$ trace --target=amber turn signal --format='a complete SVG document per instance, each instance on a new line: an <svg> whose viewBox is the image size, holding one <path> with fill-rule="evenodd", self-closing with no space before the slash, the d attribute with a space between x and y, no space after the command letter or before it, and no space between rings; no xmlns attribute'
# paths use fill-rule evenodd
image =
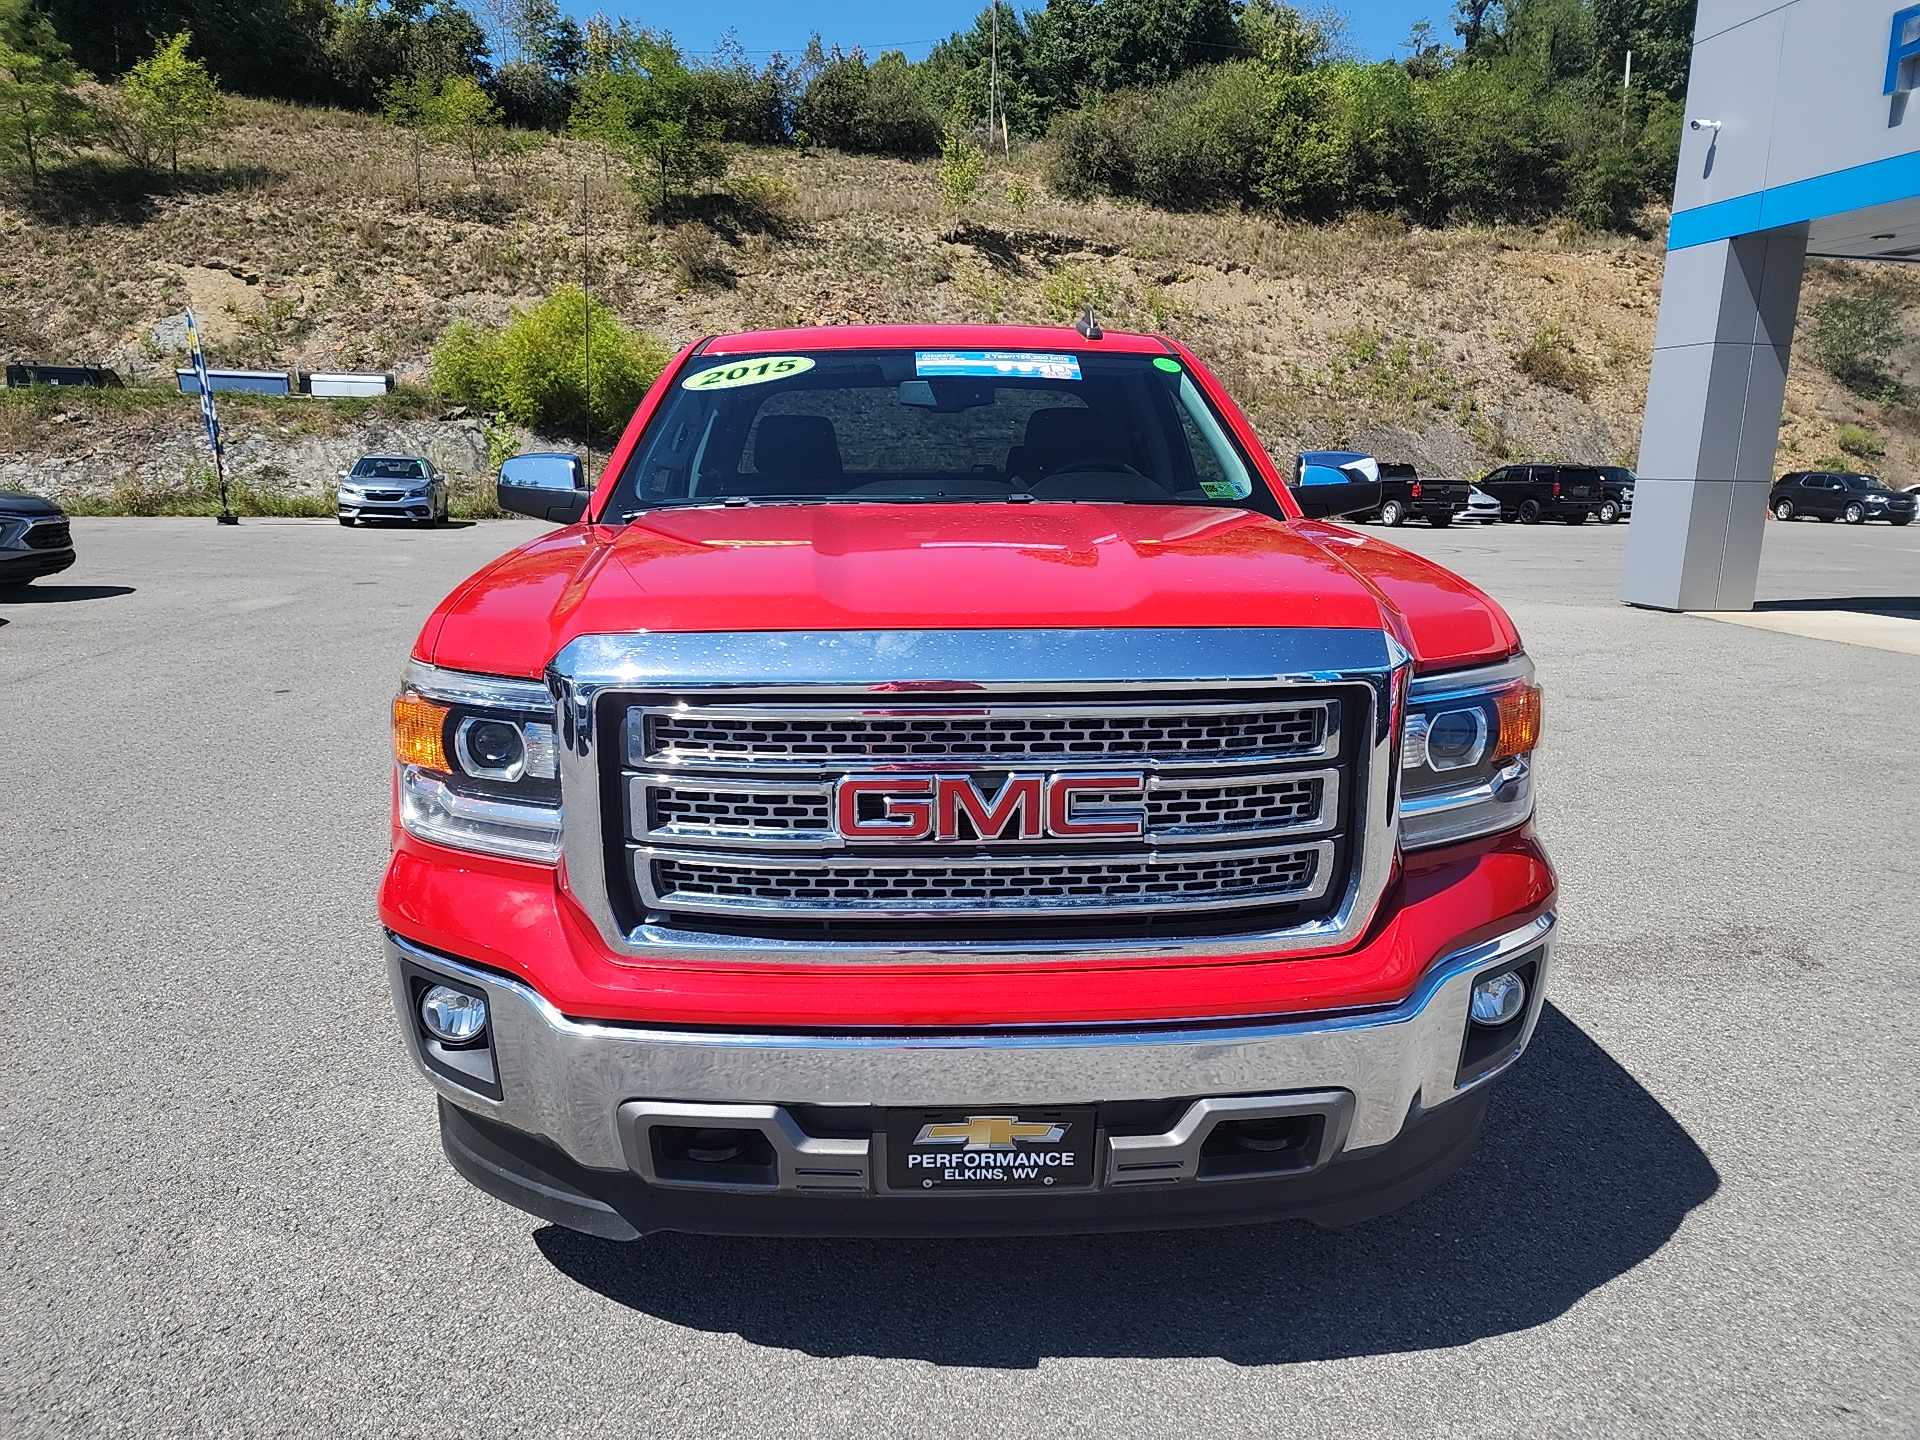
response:
<svg viewBox="0 0 1920 1440"><path fill-rule="evenodd" d="M1542 692L1536 684L1520 684L1497 696L1498 733L1490 763L1497 766L1513 758L1533 752L1539 741L1543 719Z"/></svg>
<svg viewBox="0 0 1920 1440"><path fill-rule="evenodd" d="M410 690L394 699L392 712L394 753L398 763L444 773L452 772L445 750L444 736L449 707L426 700Z"/></svg>

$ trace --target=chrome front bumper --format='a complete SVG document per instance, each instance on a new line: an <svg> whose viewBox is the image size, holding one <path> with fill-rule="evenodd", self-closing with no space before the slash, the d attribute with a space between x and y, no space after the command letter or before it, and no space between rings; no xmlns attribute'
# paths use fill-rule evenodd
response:
<svg viewBox="0 0 1920 1440"><path fill-rule="evenodd" d="M337 502L337 517L344 519L385 519L426 520L434 514L431 500L404 502Z"/></svg>
<svg viewBox="0 0 1920 1440"><path fill-rule="evenodd" d="M568 1019L525 984L474 968L390 935L386 945L392 991L411 1056L431 1084L452 1104L523 1133L545 1137L581 1165L602 1170L645 1170L633 1152L633 1111L664 1106L798 1106L927 1107L1044 1105L1245 1096L1335 1095L1345 1123L1327 1158L1386 1145L1412 1115L1433 1110L1489 1082L1523 1053L1540 1014L1554 919L1548 914L1506 934L1442 957L1405 1001L1388 1009L1269 1022L1090 1030L820 1035L663 1030ZM409 972L485 991L489 1008L497 1100L426 1064ZM1489 968L1536 958L1532 992L1513 1042L1460 1079L1471 982ZM1100 1169L1115 1174L1114 1156L1106 1155Z"/></svg>

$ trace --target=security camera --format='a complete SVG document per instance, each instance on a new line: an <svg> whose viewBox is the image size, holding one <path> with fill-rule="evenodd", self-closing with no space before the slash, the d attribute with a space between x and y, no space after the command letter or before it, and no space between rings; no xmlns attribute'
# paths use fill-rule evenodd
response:
<svg viewBox="0 0 1920 1440"><path fill-rule="evenodd" d="M1696 118L1689 121L1689 128L1694 131L1710 130L1718 132L1722 127L1722 122L1715 120L1705 120Z"/></svg>

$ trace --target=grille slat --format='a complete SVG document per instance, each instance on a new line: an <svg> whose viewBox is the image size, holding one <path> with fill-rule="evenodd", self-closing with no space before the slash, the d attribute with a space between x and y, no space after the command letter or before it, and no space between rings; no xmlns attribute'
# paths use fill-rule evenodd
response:
<svg viewBox="0 0 1920 1440"><path fill-rule="evenodd" d="M692 713L652 714L630 728L630 764L813 764L850 761L968 761L1002 763L1182 761L1319 758L1329 754L1335 730L1329 701L1254 709L1177 711L1160 707L1120 708L1077 715L964 713L925 715L879 714L850 709L840 714L786 717L762 711L728 711L719 706Z"/></svg>
<svg viewBox="0 0 1920 1440"><path fill-rule="evenodd" d="M882 913L886 915L1094 910L1122 912L1215 905L1274 904L1313 898L1324 892L1331 842L1285 850L1194 855L1169 862L1134 856L885 863L873 861L802 867L777 857L746 865L705 857L650 859L642 852L638 864L653 866L653 887L663 906L804 916Z"/></svg>

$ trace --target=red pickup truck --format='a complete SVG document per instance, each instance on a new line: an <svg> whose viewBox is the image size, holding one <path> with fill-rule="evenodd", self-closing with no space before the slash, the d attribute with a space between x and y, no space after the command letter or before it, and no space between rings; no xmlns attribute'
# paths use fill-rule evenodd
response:
<svg viewBox="0 0 1920 1440"><path fill-rule="evenodd" d="M666 1230L767 1234L981 1234L1225 1224L1290 1216L1343 1225L1406 1203L1450 1175L1475 1148L1492 1082L1520 1056L1540 1015L1556 884L1531 822L1541 696L1514 626L1489 597L1440 567L1333 521L1380 504L1376 486L1288 488L1220 383L1178 341L1076 328L926 326L789 330L704 339L679 355L647 395L593 488L572 455L520 456L499 477L503 505L561 523L464 581L424 624L396 700L393 853L379 899L393 994L410 1054L436 1091L446 1154L480 1188L553 1222L613 1239Z"/></svg>

